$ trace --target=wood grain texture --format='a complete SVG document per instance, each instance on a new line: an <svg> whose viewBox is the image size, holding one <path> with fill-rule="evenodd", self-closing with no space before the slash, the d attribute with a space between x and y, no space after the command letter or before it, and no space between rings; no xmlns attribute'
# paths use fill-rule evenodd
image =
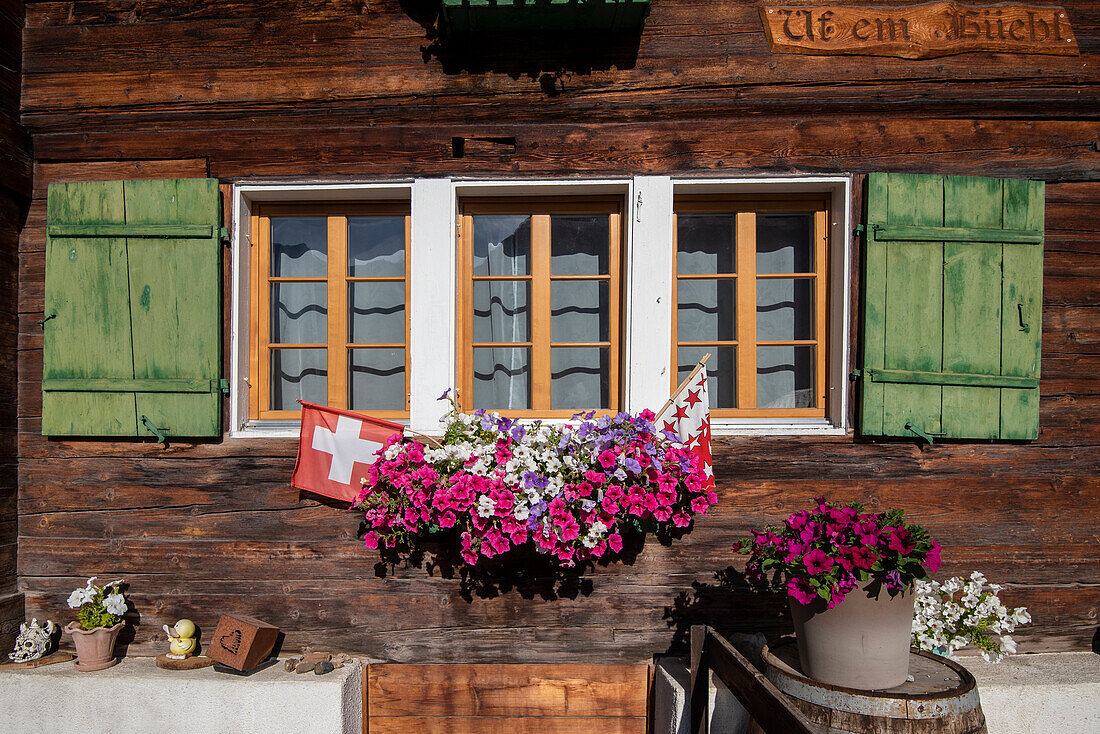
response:
<svg viewBox="0 0 1100 734"><path fill-rule="evenodd" d="M646 718L642 716L629 718L606 718L602 719L555 717L521 718L513 717L479 718L445 717L371 717L368 730L372 734L407 734L412 731L425 734L498 734L505 732L512 734L575 734L582 729L594 730L604 734L644 734L647 730Z"/></svg>
<svg viewBox="0 0 1100 734"><path fill-rule="evenodd" d="M1094 532L1100 513L1100 160L1095 99L1100 85L1100 11L1091 0L1066 1L1081 57L1005 56L979 53L929 60L770 55L755 6L708 0L656 2L635 54L612 56L584 50L567 59L503 43L484 58L462 60L426 36L432 20L398 2L226 0L182 4L171 0L32 2L27 9L25 77L6 75L5 38L18 36L0 21L0 133L11 129L22 88L21 119L34 135L34 188L30 186L29 139L20 132L14 156L0 156L0 182L16 180L22 198L15 209L0 204L0 375L20 377L5 393L17 397L2 447L17 441L18 468L7 485L0 467L0 508L18 507L18 568L28 614L57 617L69 592L89 575L128 579L140 620L130 654L162 652L159 626L185 616L211 631L221 612L258 616L287 631L287 649L307 644L409 663L646 663L655 653L684 652L690 624L710 624L720 631L785 631L784 601L748 591L731 545L752 526L777 521L818 496L905 508L945 544L943 575L981 570L1002 584L1006 603L1027 604L1036 620L1018 635L1023 651L1089 649L1100 609L1100 575ZM628 175L729 176L874 171L1030 178L1047 182L1038 440L1018 443L961 442L921 448L914 441L831 437L720 437L713 448L720 502L685 538L667 547L651 540L628 562L600 566L564 585L519 567L509 583L470 589L442 567L386 566L361 547L355 515L301 495L288 484L297 444L289 440L180 441L163 448L150 442L47 439L40 435L46 186L55 181L217 177L225 184L255 181L365 181L417 176L588 177ZM453 157L452 137L517 140L511 155ZM370 730L417 730L413 716L399 716ZM454 731L473 731L471 720L438 718ZM554 722L571 734L592 719ZM523 721L502 715L496 723L520 732Z"/></svg>
<svg viewBox="0 0 1100 734"><path fill-rule="evenodd" d="M582 728L604 732L645 733L648 710L649 665L433 665L371 664L364 669L364 731L423 732L430 734L513 731L520 732L572 732Z"/></svg>
<svg viewBox="0 0 1100 734"><path fill-rule="evenodd" d="M18 251L19 235L25 221L31 193L31 153L30 138L19 123L19 78L21 70L24 5L23 0L6 0L0 4L0 654L6 655L12 648L19 624L23 621L24 598L17 588L17 444L12 443L17 434L18 412L11 399L17 392L18 304Z"/></svg>
<svg viewBox="0 0 1100 734"><path fill-rule="evenodd" d="M366 672L367 688L367 708L371 716L412 717L581 717L615 718L644 716L646 711L648 666L644 665L400 665L369 665ZM416 688L417 696L409 697L409 690Z"/></svg>

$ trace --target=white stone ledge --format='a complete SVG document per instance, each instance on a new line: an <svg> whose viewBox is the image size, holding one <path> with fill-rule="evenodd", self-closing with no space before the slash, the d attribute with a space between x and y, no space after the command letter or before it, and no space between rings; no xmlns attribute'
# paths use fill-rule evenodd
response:
<svg viewBox="0 0 1100 734"><path fill-rule="evenodd" d="M1100 655L1090 652L1071 653L1018 654L1007 657L999 664L988 663L980 657L965 657L958 661L975 676L983 711L986 717L989 734L1094 734L1100 731Z"/></svg>
<svg viewBox="0 0 1100 734"><path fill-rule="evenodd" d="M0 732L25 733L74 731L84 734L117 734L121 732L169 734L243 734L251 732L307 732L311 734L362 734L361 665L353 661L325 675L287 673L280 663L246 678L219 673L210 668L187 671L168 671L156 667L154 658L126 658L113 668L81 674L68 662L38 668L0 672Z"/></svg>

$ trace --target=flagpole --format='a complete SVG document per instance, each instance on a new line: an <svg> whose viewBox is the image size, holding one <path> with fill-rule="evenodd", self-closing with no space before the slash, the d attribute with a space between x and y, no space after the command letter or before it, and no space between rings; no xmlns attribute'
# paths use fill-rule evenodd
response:
<svg viewBox="0 0 1100 734"><path fill-rule="evenodd" d="M662 408L656 415L652 422L656 423L667 409L672 405L675 400L677 395L689 384L703 367L708 359L712 356L710 352L706 352L699 361L691 373L679 384L671 394L669 398Z"/></svg>
<svg viewBox="0 0 1100 734"><path fill-rule="evenodd" d="M413 434L422 438L432 445L437 448L441 448L442 444L432 437L405 426L404 432Z"/></svg>

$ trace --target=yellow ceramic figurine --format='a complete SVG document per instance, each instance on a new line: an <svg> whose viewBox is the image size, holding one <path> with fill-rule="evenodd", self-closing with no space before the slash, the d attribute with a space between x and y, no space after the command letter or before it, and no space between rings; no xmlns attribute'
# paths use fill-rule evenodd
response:
<svg viewBox="0 0 1100 734"><path fill-rule="evenodd" d="M163 626L169 638L170 650L166 657L175 660L184 660L193 654L197 645L196 626L191 620L181 619L170 629L167 625Z"/></svg>

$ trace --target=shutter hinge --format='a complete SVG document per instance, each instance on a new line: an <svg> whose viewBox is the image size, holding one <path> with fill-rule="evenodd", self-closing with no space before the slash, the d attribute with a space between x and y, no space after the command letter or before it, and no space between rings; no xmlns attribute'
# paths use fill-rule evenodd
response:
<svg viewBox="0 0 1100 734"><path fill-rule="evenodd" d="M225 227L221 227L219 230L219 237L224 246L229 247L231 246L229 229Z"/></svg>
<svg viewBox="0 0 1100 734"><path fill-rule="evenodd" d="M865 230L865 225L861 224L856 224L854 231L854 236L858 237L864 234Z"/></svg>
<svg viewBox="0 0 1100 734"><path fill-rule="evenodd" d="M947 434L943 433L938 433L926 432L916 427L910 422L906 422L904 428L927 442L930 446L934 444L934 436L943 436Z"/></svg>
<svg viewBox="0 0 1100 734"><path fill-rule="evenodd" d="M224 395L229 395L230 389L230 385L228 379L221 378L223 379L219 379L219 387L221 391Z"/></svg>
<svg viewBox="0 0 1100 734"><path fill-rule="evenodd" d="M849 380L853 382L858 381L862 375L862 371L858 369L853 369L849 374Z"/></svg>
<svg viewBox="0 0 1100 734"><path fill-rule="evenodd" d="M141 415L141 423L154 435L156 436L158 443L166 443L167 439L166 432L169 428L159 428L152 423L145 415Z"/></svg>

